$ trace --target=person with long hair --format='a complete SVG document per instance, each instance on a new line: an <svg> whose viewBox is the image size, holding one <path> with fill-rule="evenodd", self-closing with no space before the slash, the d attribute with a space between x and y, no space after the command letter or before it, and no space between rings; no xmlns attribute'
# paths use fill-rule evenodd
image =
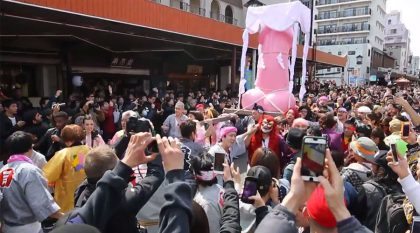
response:
<svg viewBox="0 0 420 233"><path fill-rule="evenodd" d="M299 117L309 121L314 121L314 119L313 114L309 106L304 105L304 106L299 107L298 111L299 113Z"/></svg>
<svg viewBox="0 0 420 233"><path fill-rule="evenodd" d="M82 144L89 146L89 148L95 148L101 145L104 145L105 143L101 136L95 129L95 124L92 117L89 115L88 115L83 118L83 128L85 132L85 138L86 139L82 140Z"/></svg>
<svg viewBox="0 0 420 233"><path fill-rule="evenodd" d="M263 148L258 148L254 153L252 157L252 159L250 165L252 167L259 165L266 167L270 170L271 173L274 178L279 178L280 172L280 162L277 156L271 149Z"/></svg>
<svg viewBox="0 0 420 233"><path fill-rule="evenodd" d="M46 178L50 184L53 184L54 188L54 198L64 213L74 208L74 194L76 189L83 181L86 177L84 169L84 164L85 156L90 150L87 145L82 145L82 141L85 136L83 130L80 126L72 124L65 126L61 132L61 137L66 146L67 147L57 152L49 161L45 166L43 170Z"/></svg>
<svg viewBox="0 0 420 233"><path fill-rule="evenodd" d="M259 127L254 134L251 139L250 143L248 147L248 157L249 161L252 161L253 154L257 149L261 147L271 149L278 157L280 161L281 158L280 137L276 130L277 125L273 117L268 115L264 115L261 119L260 117Z"/></svg>

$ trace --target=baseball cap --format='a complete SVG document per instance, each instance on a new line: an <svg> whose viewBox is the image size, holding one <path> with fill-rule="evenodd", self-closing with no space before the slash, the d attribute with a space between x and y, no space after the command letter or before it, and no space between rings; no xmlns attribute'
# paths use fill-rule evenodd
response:
<svg viewBox="0 0 420 233"><path fill-rule="evenodd" d="M253 177L257 179L257 188L260 193L264 192L262 191L267 191L272 183L272 178L270 170L266 167L260 165L256 165L258 166L251 167L248 172L247 175L249 177Z"/></svg>
<svg viewBox="0 0 420 233"><path fill-rule="evenodd" d="M375 163L375 157L377 154L379 150L377 146L374 141L367 137L361 137L356 140L358 141L352 141L349 146L357 155L363 158L372 163Z"/></svg>

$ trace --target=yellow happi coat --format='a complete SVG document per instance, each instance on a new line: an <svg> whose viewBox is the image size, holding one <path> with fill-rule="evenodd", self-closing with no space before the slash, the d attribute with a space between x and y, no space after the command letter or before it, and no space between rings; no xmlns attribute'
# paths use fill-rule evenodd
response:
<svg viewBox="0 0 420 233"><path fill-rule="evenodd" d="M54 185L54 199L61 208L61 211L68 212L74 208L74 194L76 189L83 181L86 177L84 167L85 156L88 152L90 150L88 146L84 145L77 145L79 146L68 147L57 152L45 166L44 169L45 176L49 183Z"/></svg>

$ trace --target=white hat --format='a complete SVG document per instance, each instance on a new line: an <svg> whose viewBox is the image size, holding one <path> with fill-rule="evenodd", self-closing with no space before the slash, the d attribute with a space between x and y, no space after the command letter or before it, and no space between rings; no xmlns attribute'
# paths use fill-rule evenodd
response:
<svg viewBox="0 0 420 233"><path fill-rule="evenodd" d="M357 112L362 113L367 113L368 114L372 112L372 111L369 107L365 106L362 106L358 108Z"/></svg>

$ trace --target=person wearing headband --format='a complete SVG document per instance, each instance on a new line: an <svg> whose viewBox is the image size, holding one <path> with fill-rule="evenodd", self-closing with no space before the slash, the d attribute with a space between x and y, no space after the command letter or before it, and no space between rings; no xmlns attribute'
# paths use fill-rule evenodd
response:
<svg viewBox="0 0 420 233"><path fill-rule="evenodd" d="M226 158L226 159L230 164L232 161L232 157L230 153L231 151L231 147L235 144L237 137L237 131L236 127L230 126L225 126L220 129L219 133L220 137L220 141L211 147L210 148L208 152L212 157L213 161L216 153L221 153L225 154Z"/></svg>

